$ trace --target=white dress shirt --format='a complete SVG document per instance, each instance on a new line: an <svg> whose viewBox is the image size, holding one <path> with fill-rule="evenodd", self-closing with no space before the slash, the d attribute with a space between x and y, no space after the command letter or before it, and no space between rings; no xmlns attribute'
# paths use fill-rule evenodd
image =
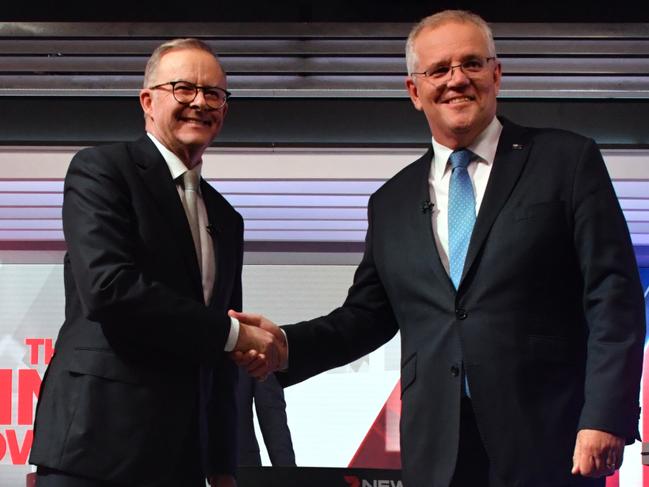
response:
<svg viewBox="0 0 649 487"><path fill-rule="evenodd" d="M216 263L212 238L208 230L209 222L204 202L199 187L197 203L200 239L201 243L201 254L202 281L203 295L205 304L209 304L216 275L216 271L215 267ZM188 169L178 156L168 149L151 134L147 132L147 134L156 146L163 157L169 169L173 180L177 182L182 180L183 175ZM227 352L232 351L238 339L239 331L239 321L231 317L231 328L224 349ZM181 184L176 184L179 198L183 199L184 189ZM202 167L202 163L194 168L200 173Z"/></svg>
<svg viewBox="0 0 649 487"><path fill-rule="evenodd" d="M447 273L449 273L448 240L448 197L451 172L451 167L448 160L453 150L438 143L433 137L432 142L434 153L429 176L429 186L430 200L433 204L432 215L432 225L436 246L442 263ZM474 190L476 206L476 218L479 211L493 164L502 128L501 124L495 116L491 122L472 144L465 148L477 155L470 163L467 168Z"/></svg>

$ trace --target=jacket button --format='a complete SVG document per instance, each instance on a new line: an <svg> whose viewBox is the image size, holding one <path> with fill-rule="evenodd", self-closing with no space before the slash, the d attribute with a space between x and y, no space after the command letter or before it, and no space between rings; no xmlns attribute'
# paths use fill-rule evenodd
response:
<svg viewBox="0 0 649 487"><path fill-rule="evenodd" d="M463 320L467 318L468 316L467 312L463 309L459 308L455 310L456 317L461 320Z"/></svg>
<svg viewBox="0 0 649 487"><path fill-rule="evenodd" d="M460 368L456 365L452 365L454 366L451 366L450 370L453 377L458 377L460 372Z"/></svg>

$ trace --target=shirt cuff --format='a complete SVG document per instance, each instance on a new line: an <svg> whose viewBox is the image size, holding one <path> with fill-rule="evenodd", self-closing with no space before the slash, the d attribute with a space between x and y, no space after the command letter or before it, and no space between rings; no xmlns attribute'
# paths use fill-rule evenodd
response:
<svg viewBox="0 0 649 487"><path fill-rule="evenodd" d="M234 317L230 317L231 321L231 326L227 340L224 349L225 352L229 352L233 351L235 347L238 340L239 334L240 324L238 320Z"/></svg>
<svg viewBox="0 0 649 487"><path fill-rule="evenodd" d="M282 365L281 363L280 367L279 372L285 371L288 369L289 363L289 351L287 334L283 328L280 328L280 330L283 334L286 345L286 360Z"/></svg>

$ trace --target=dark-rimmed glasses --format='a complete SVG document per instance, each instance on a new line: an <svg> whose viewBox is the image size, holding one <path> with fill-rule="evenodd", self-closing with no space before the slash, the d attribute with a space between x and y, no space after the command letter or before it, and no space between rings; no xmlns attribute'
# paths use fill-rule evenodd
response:
<svg viewBox="0 0 649 487"><path fill-rule="evenodd" d="M425 79L429 79L436 83L444 82L452 78L453 72L454 69L458 68L469 78L477 76L483 73L489 61L496 59L496 56L482 58L480 57L476 57L468 59L459 64L453 65L439 65L432 67L425 71L410 73L410 76L420 76Z"/></svg>
<svg viewBox="0 0 649 487"><path fill-rule="evenodd" d="M162 83L150 87L147 89L159 89L170 84L173 96L178 103L185 105L189 105L194 101L198 94L198 90L201 90L207 106L212 109L219 109L223 107L231 96L231 93L224 89L217 86L202 86L181 80Z"/></svg>

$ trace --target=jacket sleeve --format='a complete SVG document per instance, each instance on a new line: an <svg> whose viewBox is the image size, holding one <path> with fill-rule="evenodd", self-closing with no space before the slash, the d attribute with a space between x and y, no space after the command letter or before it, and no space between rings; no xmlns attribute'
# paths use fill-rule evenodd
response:
<svg viewBox="0 0 649 487"><path fill-rule="evenodd" d="M277 374L278 381L285 386L299 382L322 372L351 362L371 352L391 339L398 330L398 325L382 282L374 263L373 248L373 196L368 203L368 228L366 236L364 256L355 273L354 280L343 305L325 316L308 321L283 327L287 335L289 348L289 363L288 370Z"/></svg>
<svg viewBox="0 0 649 487"><path fill-rule="evenodd" d="M238 367L230 358L228 354L222 353L218 361L213 368L213 382L209 412L210 436L209 445L210 457L208 461L209 474L228 474L235 475L238 464L239 449L238 444L238 410L237 399L238 377ZM239 225L237 232L238 250L235 278L235 282L229 308L236 310L242 310L242 286L241 277L243 261L243 220L238 218Z"/></svg>
<svg viewBox="0 0 649 487"><path fill-rule="evenodd" d="M629 232L600 152L591 139L585 143L574 177L573 197L574 241L583 281L583 305L589 332L588 336L585 387L585 400L578 427L604 430L625 438L630 443L639 437L637 430L639 411L638 401L645 332L645 319L644 300Z"/></svg>

